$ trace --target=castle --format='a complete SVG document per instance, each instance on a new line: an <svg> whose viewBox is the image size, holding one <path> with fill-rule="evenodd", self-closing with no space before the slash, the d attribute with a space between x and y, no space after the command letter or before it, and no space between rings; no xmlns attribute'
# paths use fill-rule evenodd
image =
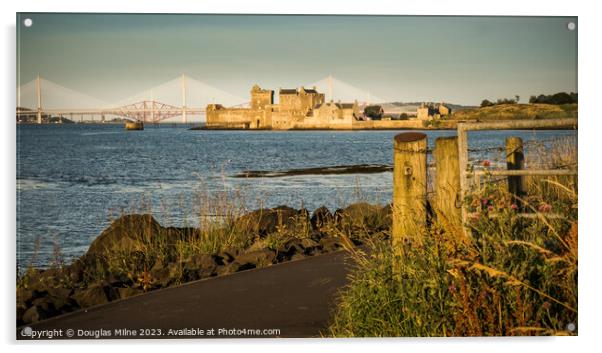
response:
<svg viewBox="0 0 602 353"><path fill-rule="evenodd" d="M280 89L278 93L279 103L274 104L274 90L263 89L255 84L250 91L251 99L250 108L227 108L219 104L209 104L206 109L206 127L211 128L238 129L275 129L279 130L296 129L318 129L322 128L329 129L351 129L354 122L362 117L357 103L325 102L325 95L314 88L310 89L302 87L298 89Z"/></svg>

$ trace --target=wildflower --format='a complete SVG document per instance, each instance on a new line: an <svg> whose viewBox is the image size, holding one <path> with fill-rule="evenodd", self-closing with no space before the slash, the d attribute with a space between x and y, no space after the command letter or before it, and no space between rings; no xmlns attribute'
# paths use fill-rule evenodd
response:
<svg viewBox="0 0 602 353"><path fill-rule="evenodd" d="M489 203L489 200L487 199L482 199L481 202L482 205L485 206Z"/></svg>
<svg viewBox="0 0 602 353"><path fill-rule="evenodd" d="M489 160L484 160L482 164L484 168L485 167L490 167L491 163Z"/></svg>
<svg viewBox="0 0 602 353"><path fill-rule="evenodd" d="M451 283L448 288L448 291L451 293L455 293L457 291L456 287L454 283Z"/></svg>
<svg viewBox="0 0 602 353"><path fill-rule="evenodd" d="M514 203L512 203L510 207L511 207L512 210L517 210L518 208L518 206Z"/></svg>
<svg viewBox="0 0 602 353"><path fill-rule="evenodd" d="M480 218L480 213L478 212L474 212L469 215L470 220L474 222L478 221Z"/></svg>
<svg viewBox="0 0 602 353"><path fill-rule="evenodd" d="M551 205L546 203L543 203L539 205L538 210L539 212L546 213L551 211L552 210L552 206Z"/></svg>
<svg viewBox="0 0 602 353"><path fill-rule="evenodd" d="M489 211L493 211L494 207L491 205L489 205L488 208Z"/></svg>

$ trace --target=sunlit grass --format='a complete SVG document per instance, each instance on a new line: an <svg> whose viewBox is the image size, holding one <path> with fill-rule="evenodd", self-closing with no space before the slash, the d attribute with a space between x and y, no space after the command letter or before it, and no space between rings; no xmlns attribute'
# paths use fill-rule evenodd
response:
<svg viewBox="0 0 602 353"><path fill-rule="evenodd" d="M568 323L577 324L578 315L577 294L577 265L578 231L577 186L575 177L538 178L528 179L528 193L521 201L523 209L532 214L531 218L519 217L515 198L508 194L506 183L489 182L477 193L470 195L466 201L470 214L467 226L469 230L468 239L460 232L452 233L444 228L440 220L434 220L423 241L403 244L403 257L394 257L389 239L371 241L366 254L356 254L357 270L352 274L350 285L341 293L333 324L327 334L339 337L371 336L485 336L514 335L556 335L577 334L567 330ZM569 164L576 169L576 147L559 144L545 154L540 154L531 164L551 168Z"/></svg>

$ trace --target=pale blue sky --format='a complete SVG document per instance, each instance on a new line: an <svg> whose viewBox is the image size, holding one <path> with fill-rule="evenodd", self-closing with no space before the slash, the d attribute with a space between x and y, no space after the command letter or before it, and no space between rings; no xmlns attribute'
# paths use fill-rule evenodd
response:
<svg viewBox="0 0 602 353"><path fill-rule="evenodd" d="M17 17L20 51L19 69L22 83L30 81L37 73L49 80L106 101L115 101L169 80L183 73L238 96L247 97L249 89L255 82L268 88L293 87L317 81L329 74L382 98L399 101L445 101L463 104L479 104L481 99L520 96L523 101L533 94L577 91L577 31L568 31L566 25L577 18L561 17L402 17L310 16L161 15L56 14L21 14ZM27 28L21 24L24 18L33 18L33 27Z"/></svg>

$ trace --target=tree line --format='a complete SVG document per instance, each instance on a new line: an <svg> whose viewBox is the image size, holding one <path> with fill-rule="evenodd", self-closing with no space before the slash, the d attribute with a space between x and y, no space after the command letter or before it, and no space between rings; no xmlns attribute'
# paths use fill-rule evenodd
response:
<svg viewBox="0 0 602 353"><path fill-rule="evenodd" d="M567 93L565 92L561 92L551 95L547 95L541 94L537 96L531 96L528 103L556 104L554 105L570 104L574 104L578 103L578 94L574 92Z"/></svg>
<svg viewBox="0 0 602 353"><path fill-rule="evenodd" d="M578 94L574 92L566 93L568 92L559 92L559 93L548 95L541 94L537 96L534 95L530 97L529 102L531 104L552 104L557 105L578 103ZM481 103L480 107L486 107L498 105L503 104L516 104L520 101L520 96L516 95L514 99L510 98L502 98L495 101L491 101L485 98Z"/></svg>
<svg viewBox="0 0 602 353"><path fill-rule="evenodd" d="M520 96L516 95L514 99L508 98L501 98L494 102L495 101L489 101L488 99L484 99L481 103L480 107L486 107L503 104L516 104L520 100Z"/></svg>

